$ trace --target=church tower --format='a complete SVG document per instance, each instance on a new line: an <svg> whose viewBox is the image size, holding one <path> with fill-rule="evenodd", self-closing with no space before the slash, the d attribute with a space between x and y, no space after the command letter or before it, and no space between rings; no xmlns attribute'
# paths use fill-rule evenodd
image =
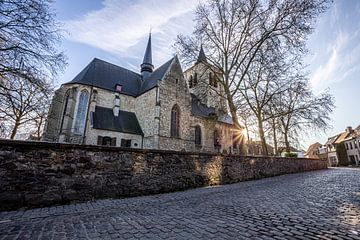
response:
<svg viewBox="0 0 360 240"><path fill-rule="evenodd" d="M201 103L206 105L206 106L215 108L216 113L219 115L227 113L227 110L224 97L224 93L222 85L219 82L222 78L221 72L215 67L209 63L205 54L203 47L201 45L197 60L194 65L184 72L185 77L188 83L189 89L191 93L197 97Z"/></svg>
<svg viewBox="0 0 360 240"><path fill-rule="evenodd" d="M152 63L152 56L151 39L151 34L150 32L147 45L144 56L143 61L144 62L140 65L141 67L141 72L142 80L144 80L153 72L154 68L154 67Z"/></svg>

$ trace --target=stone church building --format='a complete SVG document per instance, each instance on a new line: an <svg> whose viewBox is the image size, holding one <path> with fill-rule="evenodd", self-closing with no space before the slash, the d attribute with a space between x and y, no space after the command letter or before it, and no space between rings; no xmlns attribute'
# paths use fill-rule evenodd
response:
<svg viewBox="0 0 360 240"><path fill-rule="evenodd" d="M238 138L240 133L232 123L232 119L228 114L226 102L222 96L222 89L217 80L222 76L208 63L202 47L196 63L183 73L177 55L156 69L152 63L151 36L150 34L141 68L140 74L96 58L89 63L73 80L62 85L54 94L43 136L43 140L47 141L93 145L104 145L134 148L211 152L218 151L234 152L238 151Z"/></svg>

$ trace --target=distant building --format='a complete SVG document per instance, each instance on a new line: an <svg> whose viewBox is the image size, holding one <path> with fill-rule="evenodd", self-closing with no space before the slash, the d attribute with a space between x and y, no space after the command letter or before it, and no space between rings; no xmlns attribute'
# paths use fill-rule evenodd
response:
<svg viewBox="0 0 360 240"><path fill-rule="evenodd" d="M324 144L326 151L326 153L323 152L323 148L320 148L321 154L327 155L328 162L329 166L338 166L340 162L340 159L346 159L348 164L359 165L360 158L359 149L359 140L360 127L357 127L355 131L352 127L346 127L345 131L332 137L328 138L328 141ZM339 151L339 144L344 144L346 151ZM341 163L344 164L346 163Z"/></svg>
<svg viewBox="0 0 360 240"><path fill-rule="evenodd" d="M319 150L322 146L323 145L318 142L315 143L311 145L310 145L305 154L305 157L308 158L319 159L320 157L320 152Z"/></svg>
<svg viewBox="0 0 360 240"><path fill-rule="evenodd" d="M261 141L255 141L249 140L246 144L246 149L247 155L260 156L266 155L265 154L263 151ZM266 143L267 147L268 155L274 155L274 149L271 145L267 144Z"/></svg>
<svg viewBox="0 0 360 240"><path fill-rule="evenodd" d="M301 158L305 157L305 151L303 150L299 150L294 147L290 146L290 153L293 153L297 155L297 157ZM279 150L278 151L281 156L285 156L287 151L286 152L286 148L285 147L281 147L277 149Z"/></svg>

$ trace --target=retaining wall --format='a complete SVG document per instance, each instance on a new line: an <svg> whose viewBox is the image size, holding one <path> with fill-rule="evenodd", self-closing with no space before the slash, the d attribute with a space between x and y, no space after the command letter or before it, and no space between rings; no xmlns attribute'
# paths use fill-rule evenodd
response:
<svg viewBox="0 0 360 240"><path fill-rule="evenodd" d="M17 209L23 207L35 207L86 201L103 198L116 198L168 192L198 187L221 184L226 184L290 173L323 169L327 168L327 160L292 158L240 156L230 155L204 154L169 151L127 149L111 147L92 146L39 142L14 141L0 140L0 210Z"/></svg>

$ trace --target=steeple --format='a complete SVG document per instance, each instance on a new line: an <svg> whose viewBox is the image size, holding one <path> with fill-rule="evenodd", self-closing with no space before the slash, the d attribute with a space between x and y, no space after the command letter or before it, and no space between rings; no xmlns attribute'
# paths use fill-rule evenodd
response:
<svg viewBox="0 0 360 240"><path fill-rule="evenodd" d="M141 65L141 75L143 76L143 80L144 79L153 72L154 67L152 64L152 57L151 40L151 33L150 33L144 57L143 62Z"/></svg>
<svg viewBox="0 0 360 240"><path fill-rule="evenodd" d="M202 44L200 50L197 60L196 64L197 63L202 62L207 62L207 60L203 49Z"/></svg>

